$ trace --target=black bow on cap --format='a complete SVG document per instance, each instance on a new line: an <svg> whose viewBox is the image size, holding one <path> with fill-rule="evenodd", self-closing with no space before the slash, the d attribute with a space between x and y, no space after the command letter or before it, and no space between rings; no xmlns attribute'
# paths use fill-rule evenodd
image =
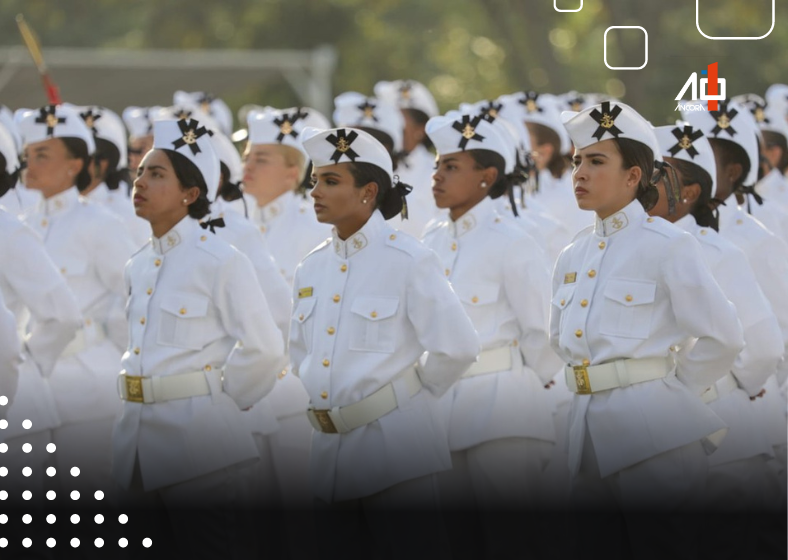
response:
<svg viewBox="0 0 788 560"><path fill-rule="evenodd" d="M364 118L373 120L375 122L379 122L379 120L375 114L376 105L369 102L369 100L364 100L366 101L362 104L355 107L362 112Z"/></svg>
<svg viewBox="0 0 788 560"><path fill-rule="evenodd" d="M65 124L66 120L66 117L58 117L56 114L56 105L49 105L40 109L40 114L38 118L36 118L35 123L44 124L48 127L46 132L47 136L53 136L55 127L59 124Z"/></svg>
<svg viewBox="0 0 788 560"><path fill-rule="evenodd" d="M354 131L350 131L350 134L346 134L346 129L338 129L336 135L332 134L325 139L336 148L330 159L335 163L339 163L339 161L343 155L347 156L353 163L359 155L350 147L359 135Z"/></svg>
<svg viewBox="0 0 788 560"><path fill-rule="evenodd" d="M284 138L289 135L294 138L298 138L298 133L293 126L298 120L304 119L309 115L298 108L295 113L291 114L285 113L279 118L274 119L273 123L279 127L279 133L276 139L277 142L281 143Z"/></svg>
<svg viewBox="0 0 788 560"><path fill-rule="evenodd" d="M591 111L590 115L599 125L592 136L599 141L607 131L616 138L623 132L619 128L615 126L615 120L622 111L621 106L615 105L611 110L610 101L606 101L601 104L602 113L596 108Z"/></svg>
<svg viewBox="0 0 788 560"><path fill-rule="evenodd" d="M204 222L200 222L200 226L204 229L210 229L211 233L216 233L215 228L218 227L220 228L225 227L225 223L222 217L214 219L212 219Z"/></svg>
<svg viewBox="0 0 788 560"><path fill-rule="evenodd" d="M97 130L95 126L95 121L102 117L101 113L96 112L91 108L84 113L80 113L80 117L82 118L86 125L92 132L96 136L97 134Z"/></svg>
<svg viewBox="0 0 788 560"><path fill-rule="evenodd" d="M487 101L487 105L481 108L480 113L483 119L488 121L492 123L498 118L500 110L502 109L503 105L502 103L496 103L492 101Z"/></svg>
<svg viewBox="0 0 788 560"><path fill-rule="evenodd" d="M732 109L728 110L728 102L724 100L719 102L719 111L709 111L709 113L716 121L716 127L710 132L716 136L717 135L724 130L732 137L738 132L731 126L731 122L738 113L737 109Z"/></svg>
<svg viewBox="0 0 788 560"><path fill-rule="evenodd" d="M543 112L543 108L539 107L537 103L539 93L532 91L530 91L525 93L523 97L519 101L520 104L524 105L528 113Z"/></svg>
<svg viewBox="0 0 788 560"><path fill-rule="evenodd" d="M699 153L693 146L693 142L703 136L702 130L693 130L693 126L684 126L683 130L678 127L674 128L671 132L678 141L676 144L669 149L670 156L674 156L680 151L685 149L693 160Z"/></svg>
<svg viewBox="0 0 788 560"><path fill-rule="evenodd" d="M463 115L460 121L456 121L451 125L454 129L461 133L462 137L458 146L460 149L465 150L467 143L471 140L483 141L485 137L475 132L475 129L482 120L482 116L476 116L472 118L468 115Z"/></svg>
<svg viewBox="0 0 788 560"><path fill-rule="evenodd" d="M176 122L182 133L182 137L172 142L172 143L176 150L184 145L188 145L194 155L201 152L201 150L197 142L199 138L207 134L212 136L212 132L203 127L201 127L198 121L192 119L190 120L180 120Z"/></svg>

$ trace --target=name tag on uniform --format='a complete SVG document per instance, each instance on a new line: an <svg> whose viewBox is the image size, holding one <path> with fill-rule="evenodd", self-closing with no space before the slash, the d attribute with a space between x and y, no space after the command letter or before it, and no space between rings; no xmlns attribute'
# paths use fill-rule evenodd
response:
<svg viewBox="0 0 788 560"><path fill-rule="evenodd" d="M299 289L298 295L299 299L305 298L312 297L313 293L313 289L312 287L309 287L305 288Z"/></svg>
<svg viewBox="0 0 788 560"><path fill-rule="evenodd" d="M569 273L565 274L564 280L564 284L575 283L576 281L577 274L578 273L574 272L573 273Z"/></svg>

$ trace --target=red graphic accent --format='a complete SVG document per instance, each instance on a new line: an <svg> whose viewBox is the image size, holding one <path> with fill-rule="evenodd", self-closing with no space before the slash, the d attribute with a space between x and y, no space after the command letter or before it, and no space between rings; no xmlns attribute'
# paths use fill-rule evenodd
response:
<svg viewBox="0 0 788 560"><path fill-rule="evenodd" d="M707 65L708 71L708 80L707 95L718 95L718 64L717 62ZM718 111L719 109L717 100L709 100L708 105L708 111Z"/></svg>

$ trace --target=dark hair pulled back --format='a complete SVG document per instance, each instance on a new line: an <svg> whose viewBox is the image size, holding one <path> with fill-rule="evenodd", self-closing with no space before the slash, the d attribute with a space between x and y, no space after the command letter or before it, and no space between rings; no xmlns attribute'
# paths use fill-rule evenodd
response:
<svg viewBox="0 0 788 560"><path fill-rule="evenodd" d="M617 138L613 139L616 144L622 157L622 168L627 169L638 166L641 170L641 175L636 194L636 198L641 204L646 212L651 210L659 200L659 192L655 184L664 176L663 170L657 173L653 151L643 143L629 138Z"/></svg>
<svg viewBox="0 0 788 560"><path fill-rule="evenodd" d="M375 202L375 209L380 210L384 218L388 220L400 213L407 218L407 205L405 199L406 195L412 190L410 186L398 181L394 185L388 173L376 165L365 162L350 163L350 171L354 179L356 188L361 188L365 185L373 182L377 184L378 190Z"/></svg>
<svg viewBox="0 0 788 560"><path fill-rule="evenodd" d="M208 198L208 189L202 174L194 163L185 156L175 151L167 149L162 149L172 165L177 178L183 191L196 186L200 189L200 193L196 201L189 205L188 210L188 215L192 218L198 220L209 214L210 210L210 202Z"/></svg>
<svg viewBox="0 0 788 560"><path fill-rule="evenodd" d="M7 161L4 155L0 152L0 197L4 196L8 191L16 186L21 168L17 167L17 170L12 173L8 173L6 170Z"/></svg>
<svg viewBox="0 0 788 560"><path fill-rule="evenodd" d="M700 194L693 206L690 212L694 217L698 225L719 231L718 217L712 209L710 205L712 198L712 179L709 173L704 169L698 165L685 160L675 159L673 165L681 175L682 181L682 186L686 186L697 184L700 186Z"/></svg>
<svg viewBox="0 0 788 560"><path fill-rule="evenodd" d="M100 172L100 161L107 161L108 164L106 173L102 176L102 180L106 183L109 190L117 190L122 183L130 184L131 180L128 168L117 169L120 159L120 153L116 145L104 139L99 138L95 138L96 150L93 157L93 163L97 171Z"/></svg>
<svg viewBox="0 0 788 560"><path fill-rule="evenodd" d="M83 165L76 178L75 184L80 192L84 191L88 187L92 181L89 169L92 159L88 152L88 148L86 142L80 138L70 137L59 137L71 158L82 160Z"/></svg>

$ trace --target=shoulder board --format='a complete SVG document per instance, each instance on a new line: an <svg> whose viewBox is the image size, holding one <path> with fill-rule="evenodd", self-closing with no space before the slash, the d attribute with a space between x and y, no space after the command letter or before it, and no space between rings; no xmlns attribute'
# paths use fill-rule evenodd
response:
<svg viewBox="0 0 788 560"><path fill-rule="evenodd" d="M683 233L687 233L684 230L661 218L655 217L650 217L643 221L643 228L658 233L667 238L674 238L681 235Z"/></svg>
<svg viewBox="0 0 788 560"><path fill-rule="evenodd" d="M386 237L385 241L386 245L404 252L415 257L423 250L428 250L420 241L405 233L398 231L393 231Z"/></svg>
<svg viewBox="0 0 788 560"><path fill-rule="evenodd" d="M315 253L320 251L327 247L331 245L331 240L332 239L328 238L322 242L318 245L303 258L302 261L304 260Z"/></svg>

